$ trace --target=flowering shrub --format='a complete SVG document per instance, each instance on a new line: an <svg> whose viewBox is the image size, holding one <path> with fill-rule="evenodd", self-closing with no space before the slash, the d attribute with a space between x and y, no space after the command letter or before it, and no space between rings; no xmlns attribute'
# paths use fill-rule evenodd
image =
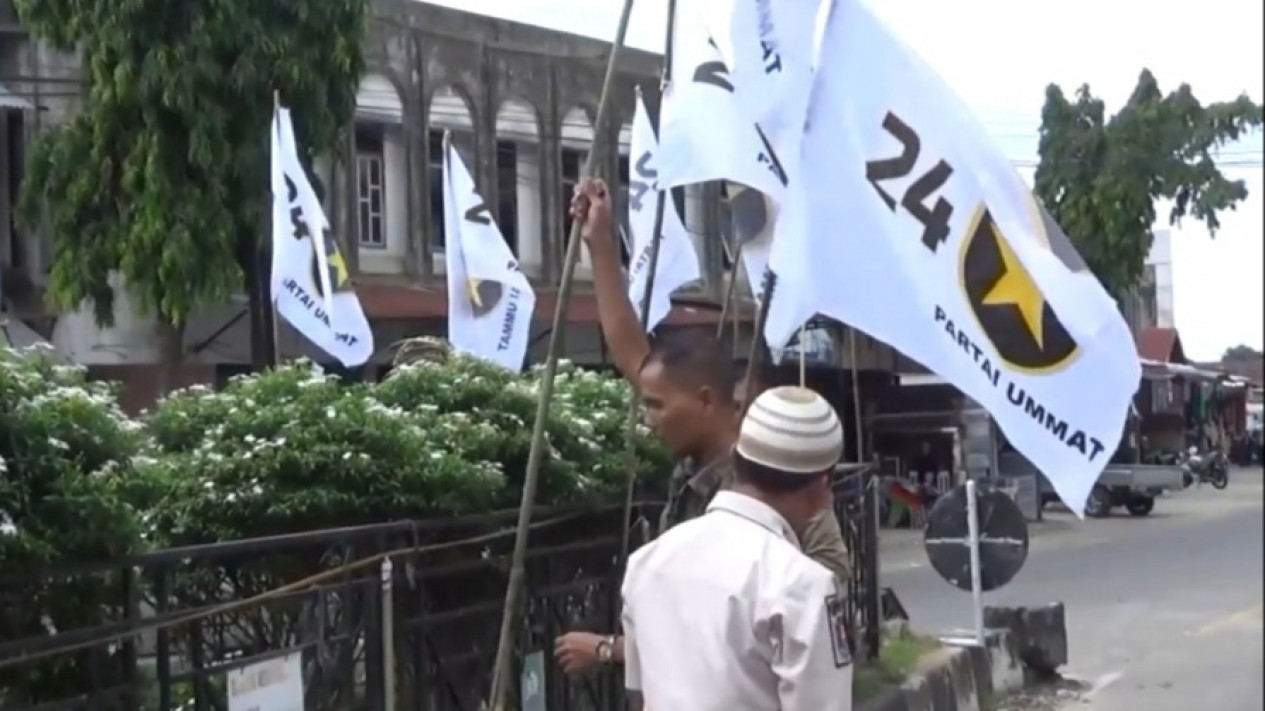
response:
<svg viewBox="0 0 1265 711"><path fill-rule="evenodd" d="M304 362L233 380L221 393L197 386L173 394L160 403L148 419L151 466L170 488L150 512L149 526L157 544L187 544L419 517L492 505L504 496L504 477L497 462L465 459L458 450L441 446L428 419L379 402L368 386L344 384Z"/></svg>
<svg viewBox="0 0 1265 711"><path fill-rule="evenodd" d="M520 376L475 359L453 354L441 363L422 361L397 368L374 392L382 403L424 416L437 439L436 446L450 446L468 460L499 462L513 490L505 501L510 505L517 504L528 458L540 384L541 368ZM597 502L622 498L627 472L625 433L630 387L616 376L582 370L566 362L558 365L546 433L547 451L541 465L538 501L543 505ZM644 425L639 425L634 438L641 477L652 477L666 472L667 457Z"/></svg>
<svg viewBox="0 0 1265 711"><path fill-rule="evenodd" d="M344 384L303 362L233 380L221 393L194 386L163 399L147 419L149 446L143 469L148 481L166 482L146 516L156 543L171 545L424 517L487 512L517 506L527 461L539 387L539 370L520 376L464 355L448 354L399 366L381 385ZM629 388L622 379L559 364L547 432L549 448L542 464L538 500L542 506L621 501L626 477L625 432ZM643 425L634 436L642 476L667 473L666 456Z"/></svg>
<svg viewBox="0 0 1265 711"><path fill-rule="evenodd" d="M110 607L117 599L104 576L61 576L44 580L37 573L55 563L109 559L133 551L140 543L138 520L126 494L133 476L133 457L140 445L140 426L119 411L111 387L86 381L83 369L60 364L49 351L0 351L0 511L0 577L8 579L0 587L0 639L17 639L99 624L118 618L122 611ZM86 681L80 659L56 658L32 666L0 670L0 700L22 705L81 689ZM100 658L93 663L109 666Z"/></svg>

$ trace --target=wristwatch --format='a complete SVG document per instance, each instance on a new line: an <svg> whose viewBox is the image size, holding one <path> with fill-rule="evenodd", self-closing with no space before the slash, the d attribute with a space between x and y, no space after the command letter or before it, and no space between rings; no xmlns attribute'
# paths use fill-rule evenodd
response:
<svg viewBox="0 0 1265 711"><path fill-rule="evenodd" d="M603 664L608 664L613 661L615 640L614 635L601 638L598 642L596 648L596 656L598 661Z"/></svg>

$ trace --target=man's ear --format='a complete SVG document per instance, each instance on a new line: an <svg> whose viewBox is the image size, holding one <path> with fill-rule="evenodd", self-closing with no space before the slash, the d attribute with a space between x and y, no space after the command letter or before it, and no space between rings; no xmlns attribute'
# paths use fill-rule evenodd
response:
<svg viewBox="0 0 1265 711"><path fill-rule="evenodd" d="M696 391L696 396L704 408L710 409L719 405L717 394L713 388L707 385L702 385Z"/></svg>

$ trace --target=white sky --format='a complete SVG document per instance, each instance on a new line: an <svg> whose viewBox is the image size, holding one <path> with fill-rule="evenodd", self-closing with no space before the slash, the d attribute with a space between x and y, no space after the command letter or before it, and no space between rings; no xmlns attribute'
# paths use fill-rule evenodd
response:
<svg viewBox="0 0 1265 711"><path fill-rule="evenodd" d="M1035 141L1044 86L1056 81L1069 93L1084 82L1114 110L1123 102L1143 66L1151 69L1165 90L1188 81L1203 102L1228 100L1246 91L1258 102L1262 99L1265 12L1261 0L1201 0L1195 8L1169 0L1069 0L1042 4L1012 0L869 0L871 6L964 97L1015 161L1035 161ZM1265 186L1261 164L1262 139L1258 136L1228 150L1227 175L1247 180L1251 195L1237 212L1225 214L1216 240L1210 240L1205 229L1186 223L1173 231L1175 319L1189 358L1215 360L1228 347L1242 343L1261 349L1265 327L1265 252ZM614 36L621 0L439 0L438 4L607 40ZM635 0L629 45L657 52L662 50L666 0Z"/></svg>

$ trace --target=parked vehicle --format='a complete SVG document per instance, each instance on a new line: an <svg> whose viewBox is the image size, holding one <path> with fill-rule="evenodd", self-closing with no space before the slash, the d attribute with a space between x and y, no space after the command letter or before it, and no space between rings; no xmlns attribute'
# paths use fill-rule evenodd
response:
<svg viewBox="0 0 1265 711"><path fill-rule="evenodd" d="M1131 516L1140 517L1149 515L1154 507L1156 498L1164 492L1179 491L1185 488L1183 478L1184 469L1181 463L1175 460L1170 463L1114 463L1107 466L1091 491L1085 509L1086 516L1099 518L1108 516L1113 509L1123 506ZM1041 505L1048 505L1059 500L1049 480L1024 458L1016 452L1009 452L1002 456L1002 472L1008 475L1020 471L1037 474Z"/></svg>
<svg viewBox="0 0 1265 711"><path fill-rule="evenodd" d="M1228 486L1228 474L1229 464L1228 459L1223 451L1216 449L1200 455L1196 447L1191 447L1182 463L1183 469L1183 483L1186 487L1208 483L1212 485L1215 489L1222 490Z"/></svg>
<svg viewBox="0 0 1265 711"><path fill-rule="evenodd" d="M1184 488L1183 469L1179 463L1159 464L1111 464L1106 467L1089 495L1085 510L1086 516L1100 518L1108 516L1115 507L1123 507L1131 516L1140 517L1149 515L1153 510L1156 498L1164 492L1179 491Z"/></svg>

